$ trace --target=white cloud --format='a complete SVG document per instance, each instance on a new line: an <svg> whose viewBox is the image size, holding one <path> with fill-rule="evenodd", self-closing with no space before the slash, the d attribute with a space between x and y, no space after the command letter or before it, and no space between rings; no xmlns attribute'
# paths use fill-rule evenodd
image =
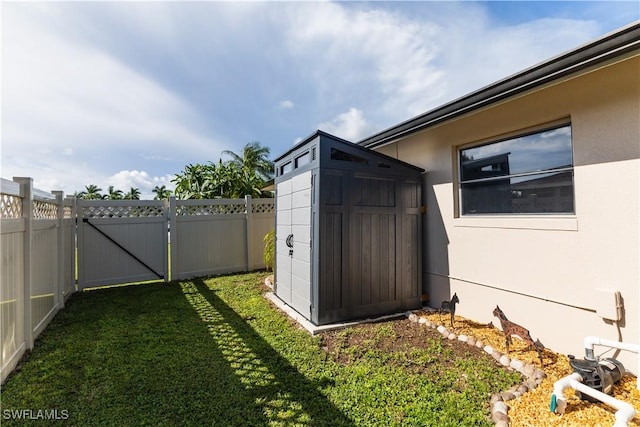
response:
<svg viewBox="0 0 640 427"><path fill-rule="evenodd" d="M281 102L280 100L279 107L282 109L290 109L294 108L295 105L294 104L291 100L282 100Z"/></svg>
<svg viewBox="0 0 640 427"><path fill-rule="evenodd" d="M478 21L461 22L457 21L450 22L437 37L435 42L442 45L447 44L448 48L443 50L438 60L444 72L442 82L447 99L442 99L441 103L451 100L513 74L588 41L597 35L597 24L592 21L586 21L562 19L541 19L514 26L495 26L485 18Z"/></svg>
<svg viewBox="0 0 640 427"><path fill-rule="evenodd" d="M154 179L182 169L185 164L215 160L225 148L237 152L246 140L259 140L271 145L274 154L287 149L294 136L310 134L316 125L353 142L597 37L602 22L596 19L538 19L515 25L493 20L486 5L472 2L335 2L42 3L4 3L2 21L2 177L32 175L41 189L61 189L68 193L92 183L103 187L121 171L147 173L139 186L155 184ZM137 182L129 172L122 185Z"/></svg>
<svg viewBox="0 0 640 427"><path fill-rule="evenodd" d="M149 155L175 159L183 155L185 146L191 154L206 159L213 153L220 153L225 148L209 136L199 132L200 114L179 96L97 47L88 45L80 38L72 39L60 21L53 20L49 25L45 19L51 12L48 5L39 8L16 4L5 9L3 19L3 87L2 104L3 174L32 175L40 182L56 186L69 193L108 175ZM91 171L85 176L69 173L70 169Z"/></svg>
<svg viewBox="0 0 640 427"><path fill-rule="evenodd" d="M297 58L304 58L304 63L297 63L312 80L317 89L318 103L328 109L335 108L337 103L359 105L377 130L415 116L585 42L598 35L598 25L593 21L558 19L538 19L519 25L495 24L485 8L472 2L452 3L425 2L420 5L425 12L419 16L384 9L385 5L372 2L369 9L346 6L340 3L302 4L297 7L288 27L289 48Z"/></svg>
<svg viewBox="0 0 640 427"><path fill-rule="evenodd" d="M171 180L175 177L172 175L166 175L161 177L151 176L146 171L130 170L123 170L105 179L108 186L109 185L113 185L115 189L119 189L126 193L132 188L138 188L141 193L141 199L153 199L154 196L152 190L154 187L164 185L171 190L175 187Z"/></svg>
<svg viewBox="0 0 640 427"><path fill-rule="evenodd" d="M415 22L401 14L379 9L368 10L350 9L336 3L311 4L304 4L296 11L302 15L291 20L291 25L288 29L289 47L296 55L307 59L306 71L317 86L321 103L325 99L346 100L356 98L370 101L366 111L376 111L378 116L385 115L400 118L424 109L428 99L441 92L436 86L443 73L432 65L432 60L442 47L430 42L438 28L430 22Z"/></svg>
<svg viewBox="0 0 640 427"><path fill-rule="evenodd" d="M367 122L362 111L356 108L352 107L347 111L338 115L329 121L319 124L318 128L341 138L354 142L359 140L372 133L373 129L372 125Z"/></svg>

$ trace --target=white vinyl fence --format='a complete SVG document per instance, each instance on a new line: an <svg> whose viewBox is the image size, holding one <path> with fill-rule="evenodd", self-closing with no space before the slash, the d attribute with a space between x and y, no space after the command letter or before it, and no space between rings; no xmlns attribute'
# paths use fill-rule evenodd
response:
<svg viewBox="0 0 640 427"><path fill-rule="evenodd" d="M34 189L31 178L14 178L13 182L1 179L0 198L1 237L0 252L2 261L0 296L1 382L13 370L25 351L32 349L34 341L73 292L93 287L151 279L168 280L261 269L265 267L263 259L264 236L275 227L275 199L240 199L145 201L86 201L64 196L62 192L46 192ZM78 261L76 278L76 251Z"/></svg>
<svg viewBox="0 0 640 427"><path fill-rule="evenodd" d="M253 270L265 268L263 257L264 249L264 236L275 227L275 202L273 198L261 199L253 199L248 196L244 199L192 200L177 200L171 197L169 213L171 234L171 277L175 279Z"/></svg>
<svg viewBox="0 0 640 427"><path fill-rule="evenodd" d="M1 380L3 381L14 368L25 351L33 348L33 342L64 304L65 300L75 289L74 273L75 229L74 199L63 199L62 192L49 193L33 189L32 178L14 178L14 182L1 179L0 196L1 239L0 252L2 263L0 293Z"/></svg>

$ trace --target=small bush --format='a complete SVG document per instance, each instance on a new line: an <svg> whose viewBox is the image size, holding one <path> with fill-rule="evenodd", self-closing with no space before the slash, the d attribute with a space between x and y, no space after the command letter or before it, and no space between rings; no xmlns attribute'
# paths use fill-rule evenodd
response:
<svg viewBox="0 0 640 427"><path fill-rule="evenodd" d="M264 236L263 240L265 244L263 259L266 267L268 271L273 271L275 255L275 230L272 230Z"/></svg>

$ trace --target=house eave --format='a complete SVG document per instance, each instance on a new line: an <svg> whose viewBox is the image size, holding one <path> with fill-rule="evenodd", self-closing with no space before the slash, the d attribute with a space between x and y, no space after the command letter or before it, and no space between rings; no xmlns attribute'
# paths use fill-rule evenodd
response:
<svg viewBox="0 0 640 427"><path fill-rule="evenodd" d="M507 99L560 79L566 76L577 73L640 49L640 20L603 37L517 73L448 103L357 142L358 145L368 148L375 148L424 129Z"/></svg>

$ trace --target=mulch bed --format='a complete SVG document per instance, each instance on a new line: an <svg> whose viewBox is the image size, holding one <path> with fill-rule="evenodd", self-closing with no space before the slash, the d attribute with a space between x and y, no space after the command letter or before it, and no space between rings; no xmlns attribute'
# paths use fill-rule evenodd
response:
<svg viewBox="0 0 640 427"><path fill-rule="evenodd" d="M538 387L509 402L510 427L583 426L611 426L615 421L615 409L601 403L595 404L580 400L571 388L565 390L568 404L567 411L562 415L552 413L549 408L554 382L570 374L572 370L565 355L557 353L549 349L545 349L543 370L547 376ZM401 319L392 322L395 334L384 337L374 332L375 324L364 324L353 327L351 332L347 334L336 331L322 333L322 347L340 363L349 363L349 354L338 349L365 343L375 343L376 348L385 351L399 351L417 348L427 348L429 340L424 337L436 337L444 340L455 354L463 357L492 358L480 349L475 349L460 341L443 339L438 332L419 323ZM428 318L431 323L441 324L459 335L472 336L502 352L506 352L504 334L491 324L481 324L456 315L454 328L449 328L448 316L430 312L416 312L419 316ZM635 376L627 375L614 387L613 396L630 404L640 409L640 392L637 388ZM510 356L526 363L540 367L540 363L536 352L529 349L526 343L514 338L512 342ZM640 415L636 415L628 425L640 427ZM444 370L451 360L442 360L438 362Z"/></svg>

